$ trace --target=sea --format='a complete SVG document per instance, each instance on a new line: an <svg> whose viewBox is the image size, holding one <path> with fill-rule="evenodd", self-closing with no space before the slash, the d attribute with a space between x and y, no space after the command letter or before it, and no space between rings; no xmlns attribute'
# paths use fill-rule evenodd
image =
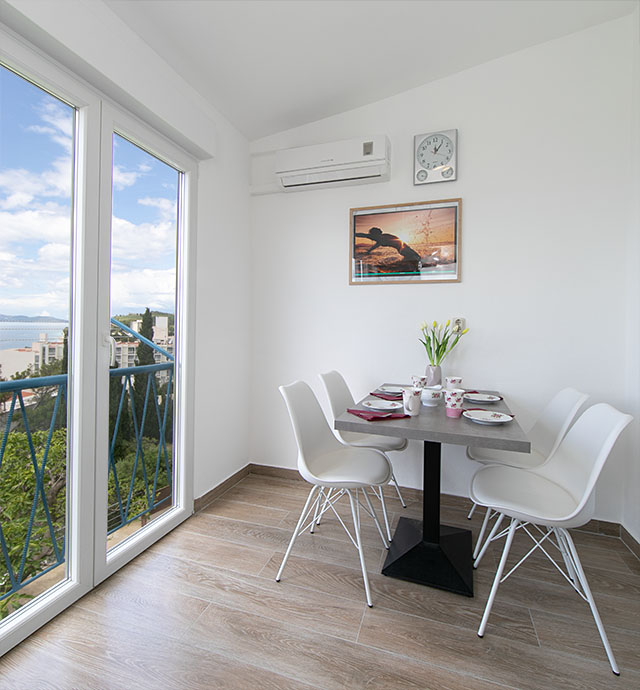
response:
<svg viewBox="0 0 640 690"><path fill-rule="evenodd" d="M32 345L32 343L40 340L40 334L46 333L49 341L61 340L63 336L63 332L64 328L68 327L68 323L59 321L53 322L12 322L4 321L0 323L0 350L28 347Z"/></svg>

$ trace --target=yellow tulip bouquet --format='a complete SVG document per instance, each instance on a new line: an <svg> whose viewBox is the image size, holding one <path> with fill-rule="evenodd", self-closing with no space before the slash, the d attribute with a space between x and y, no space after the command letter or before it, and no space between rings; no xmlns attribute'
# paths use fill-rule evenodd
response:
<svg viewBox="0 0 640 690"><path fill-rule="evenodd" d="M445 323L438 324L435 319L431 325L424 322L421 326L422 337L419 341L424 345L429 361L432 366L439 366L445 358L457 344L463 335L468 332L468 328L462 330L456 325L450 327L450 319Z"/></svg>

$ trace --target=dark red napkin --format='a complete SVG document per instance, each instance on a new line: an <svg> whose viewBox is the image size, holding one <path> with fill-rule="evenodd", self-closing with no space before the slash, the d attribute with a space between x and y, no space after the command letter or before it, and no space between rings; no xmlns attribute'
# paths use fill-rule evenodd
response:
<svg viewBox="0 0 640 690"><path fill-rule="evenodd" d="M395 412L391 413L387 412L380 412L357 409L347 409L348 412L368 421L376 421L386 419L395 419L404 418L410 416L402 412Z"/></svg>
<svg viewBox="0 0 640 690"><path fill-rule="evenodd" d="M370 395L379 398L389 401L395 401L402 400L402 394L385 393L371 392Z"/></svg>

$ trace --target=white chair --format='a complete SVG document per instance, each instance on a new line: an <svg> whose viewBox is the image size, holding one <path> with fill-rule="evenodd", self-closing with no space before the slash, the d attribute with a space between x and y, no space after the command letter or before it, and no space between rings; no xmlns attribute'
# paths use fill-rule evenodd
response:
<svg viewBox="0 0 640 690"><path fill-rule="evenodd" d="M408 441L404 439L356 432L340 431L333 429L333 433L342 444L353 447L371 448L382 452L388 460L391 473L391 481L394 485L402 506L406 508L401 492L394 474L392 464L387 454L391 451L401 451L407 447ZM333 420L348 408L354 407L356 403L350 390L342 375L334 370L319 375L328 398ZM373 487L374 493L380 499L388 538L391 541L391 535L382 486L378 488Z"/></svg>
<svg viewBox="0 0 640 690"><path fill-rule="evenodd" d="M298 448L298 469L302 477L313 485L307 499L276 577L279 582L296 538L308 529L313 532L316 520L329 510L333 512L358 550L368 606L372 606L370 590L360 533L360 511L361 507L372 517L385 548L389 548L366 490L369 486L380 487L388 483L390 478L390 466L384 454L373 449L348 447L341 444L332 433L314 393L306 383L298 381L279 389L285 400L291 420ZM353 521L353 536L333 505L344 495L348 495ZM361 505L359 498L360 493L367 505Z"/></svg>
<svg viewBox="0 0 640 690"><path fill-rule="evenodd" d="M471 484L471 497L476 504L490 508L498 512L498 518L476 562L480 561L490 541L506 536L506 541L478 633L483 636L499 585L507 578L536 550L541 550L574 589L589 605L613 671L618 676L619 671L569 530L584 525L594 516L594 490L598 477L615 442L622 431L633 419L607 404L600 403L588 409L575 423L546 463L534 469L527 469L496 465L491 465L477 470ZM515 533L519 529L523 530L535 543L522 559L503 577L504 570ZM509 528L497 533L505 516L510 518ZM555 550L562 556L566 573L549 552L557 556Z"/></svg>
<svg viewBox="0 0 640 690"><path fill-rule="evenodd" d="M572 388L565 388L557 393L546 406L528 433L531 444L531 454L480 448L467 447L467 457L483 464L499 464L523 468L531 468L542 465L553 453L557 448L582 405L586 402L589 396ZM473 555L474 559L478 557L489 521L493 515L491 510L487 509L477 541ZM476 507L474 503L467 517L471 518Z"/></svg>

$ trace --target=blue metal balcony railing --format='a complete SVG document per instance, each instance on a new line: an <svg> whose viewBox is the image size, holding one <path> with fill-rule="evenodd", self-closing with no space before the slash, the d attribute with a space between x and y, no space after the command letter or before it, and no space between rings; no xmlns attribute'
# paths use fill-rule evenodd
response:
<svg viewBox="0 0 640 690"><path fill-rule="evenodd" d="M15 413L19 409L20 420L24 426L29 457L24 460L32 466L33 476L33 494L30 511L26 525L26 534L22 545L6 537L7 529L14 531L21 516L11 515L6 516L11 524L4 524L6 505L0 505L0 546L6 571L1 580L0 601L4 599L65 561L65 540L64 517L62 525L56 524L52 518L43 481L45 473L58 413L65 409L61 402L66 394L67 374L61 375L0 382L0 399L4 399L6 394L11 394L11 401L6 418L5 428L0 446L0 483L3 477L2 471ZM43 450L41 445L42 439L31 433L23 393L26 389L37 389L45 386L54 388L55 401ZM26 567L38 508L40 508L40 524L44 513L45 540L53 555L46 560L42 569L34 573L32 567Z"/></svg>
<svg viewBox="0 0 640 690"><path fill-rule="evenodd" d="M173 487L170 459L167 448L167 423L173 425L173 419L168 419L169 403L172 397L172 390L174 362L133 367L119 368L110 370L110 377L121 377L121 391L109 451L109 470L112 481L110 494L115 496L110 496L108 533L110 534L133 521L171 502L172 492L162 497L158 497L158 481L161 474L166 482L163 486ZM135 438L135 457L129 479L119 477L117 466L118 462L116 447L124 413L128 406ZM157 424L158 434L158 441L152 482L150 480L143 442L145 429L148 429L150 400ZM141 414L136 409L136 389L134 385L135 377L147 376ZM134 495L138 473L142 472L145 506L142 510L135 510L134 498L142 498ZM158 394L158 383L155 376L156 372L168 372L163 396ZM123 487L127 490L126 499L123 495ZM162 410L159 400L164 400L164 405ZM138 481L138 495L140 489Z"/></svg>
<svg viewBox="0 0 640 690"><path fill-rule="evenodd" d="M29 495L24 500L30 503L30 511L22 507L23 516L10 515L0 498L0 548L6 574L0 573L0 602L65 561L66 501L66 416L67 374L0 382L0 415L4 429L0 444L0 493L14 489L3 483L6 466L27 463L31 469L23 473L23 485L18 489ZM173 495L172 466L173 396L174 360L170 354L149 341L149 346L165 355L170 361L142 366L110 369L110 422L108 502L108 534L113 533L131 522L172 504ZM47 404L42 407L50 417L33 419L37 405L30 405L25 391L31 391ZM51 476L52 448L55 448L58 476ZM49 504L55 494L55 505ZM134 336L146 341L132 330Z"/></svg>

